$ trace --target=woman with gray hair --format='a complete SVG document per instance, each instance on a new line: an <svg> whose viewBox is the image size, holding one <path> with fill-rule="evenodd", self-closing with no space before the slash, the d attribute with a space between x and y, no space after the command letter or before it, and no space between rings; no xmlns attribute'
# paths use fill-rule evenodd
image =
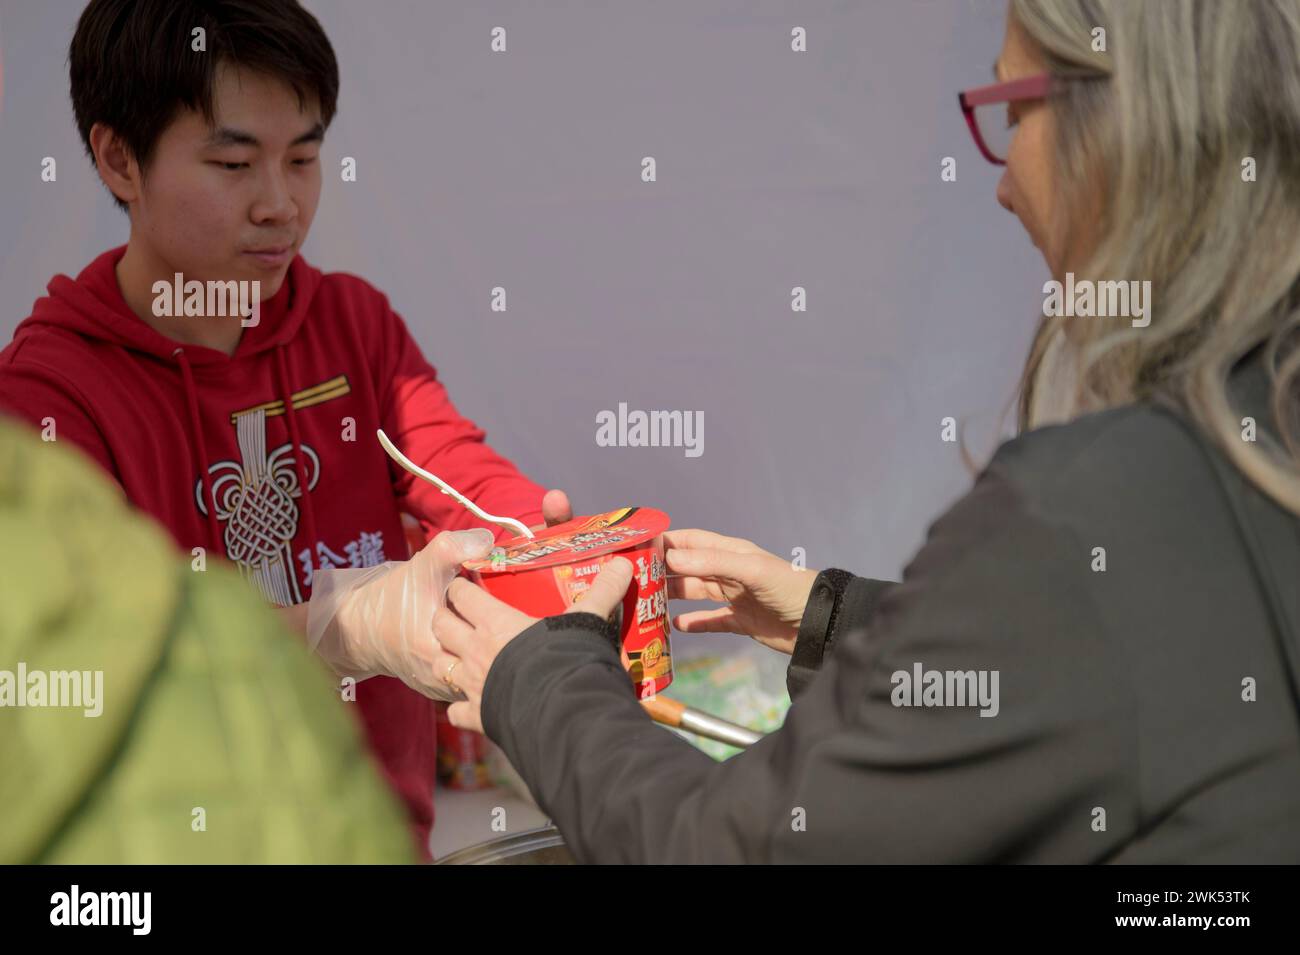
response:
<svg viewBox="0 0 1300 955"><path fill-rule="evenodd" d="M961 106L981 153L1005 168L996 193L1041 250L1052 277L1021 385L1020 436L1000 448L967 495L940 518L898 584L861 578L841 570L803 571L745 541L693 529L666 534L671 597L719 601L726 606L677 616L679 630L742 632L791 657L788 681L795 699L783 728L723 764L653 726L630 691L604 622L629 585L631 567L611 561L577 613L536 622L459 579L435 619L438 675L452 670L464 696L451 718L497 740L581 861L821 861L1300 862L1300 84L1300 0L1012 0L995 84L962 93Z"/></svg>

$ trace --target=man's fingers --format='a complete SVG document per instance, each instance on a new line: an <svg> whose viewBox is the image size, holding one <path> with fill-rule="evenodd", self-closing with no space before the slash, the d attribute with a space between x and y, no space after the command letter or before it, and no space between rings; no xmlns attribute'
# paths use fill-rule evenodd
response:
<svg viewBox="0 0 1300 955"><path fill-rule="evenodd" d="M674 619L673 624L678 631L685 633L742 633L731 609L726 607L712 610L695 611L679 615Z"/></svg>
<svg viewBox="0 0 1300 955"><path fill-rule="evenodd" d="M434 559L438 565L450 569L452 573L457 573L462 562L484 556L492 549L494 539L492 532L483 527L460 531L443 531L421 550L417 556Z"/></svg>
<svg viewBox="0 0 1300 955"><path fill-rule="evenodd" d="M626 558L616 557L607 562L593 581L591 586L573 606L567 612L586 612L593 613L603 618L608 618L622 601L633 579L633 566Z"/></svg>
<svg viewBox="0 0 1300 955"><path fill-rule="evenodd" d="M547 527L566 522L573 518L571 505L566 493L558 489L553 489L546 492L543 499L542 506L543 518Z"/></svg>
<svg viewBox="0 0 1300 955"><path fill-rule="evenodd" d="M538 533L558 524L564 523L572 519L572 508L566 493L558 489L553 489L546 492L543 499L542 508L544 522L530 527L531 532Z"/></svg>

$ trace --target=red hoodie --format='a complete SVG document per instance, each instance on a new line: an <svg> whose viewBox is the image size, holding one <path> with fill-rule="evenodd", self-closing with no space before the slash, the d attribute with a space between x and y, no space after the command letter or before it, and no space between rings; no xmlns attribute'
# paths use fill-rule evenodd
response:
<svg viewBox="0 0 1300 955"><path fill-rule="evenodd" d="M152 329L127 308L114 273L125 246L103 253L75 279L56 275L0 356L0 406L43 429L53 420L55 437L82 447L116 479L133 503L163 523L186 553L197 547L229 558L274 603L285 605L309 599L313 572L320 567L365 566L409 556L399 512L414 514L427 533L482 525L449 497L391 464L373 435L381 427L406 454L494 513L540 524L542 489L484 443L485 433L459 413L386 297L361 279L342 273L323 274L297 256L278 294L262 304L259 325L245 328L233 357L208 347L178 344ZM408 804L424 850L433 816L434 718L431 702L394 679L376 677L357 685L357 702L371 743L394 787Z"/></svg>

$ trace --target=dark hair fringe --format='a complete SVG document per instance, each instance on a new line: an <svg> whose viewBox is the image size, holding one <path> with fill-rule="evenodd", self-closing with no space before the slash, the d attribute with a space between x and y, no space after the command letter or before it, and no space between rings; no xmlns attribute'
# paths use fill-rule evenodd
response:
<svg viewBox="0 0 1300 955"><path fill-rule="evenodd" d="M104 123L119 136L143 170L147 167L163 132L182 108L199 111L210 124L214 120L213 91L218 68L225 63L278 78L292 87L304 107L311 96L319 103L322 125L328 127L336 111L339 82L337 62L331 45L318 21L294 0L92 0L81 14L69 50L70 93L79 133L93 164L90 133L96 123ZM205 33L205 52L192 51L192 30L202 27ZM120 209L127 204L114 196Z"/></svg>

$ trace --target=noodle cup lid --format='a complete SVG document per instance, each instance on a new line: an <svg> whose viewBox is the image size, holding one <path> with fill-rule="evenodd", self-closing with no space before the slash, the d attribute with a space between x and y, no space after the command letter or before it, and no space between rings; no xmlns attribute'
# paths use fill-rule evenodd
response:
<svg viewBox="0 0 1300 955"><path fill-rule="evenodd" d="M627 507L597 515L577 518L539 531L533 539L518 536L499 543L486 557L467 561L462 565L466 570L481 573L511 573L558 566L614 553L649 543L669 527L670 519L664 512L652 508Z"/></svg>

